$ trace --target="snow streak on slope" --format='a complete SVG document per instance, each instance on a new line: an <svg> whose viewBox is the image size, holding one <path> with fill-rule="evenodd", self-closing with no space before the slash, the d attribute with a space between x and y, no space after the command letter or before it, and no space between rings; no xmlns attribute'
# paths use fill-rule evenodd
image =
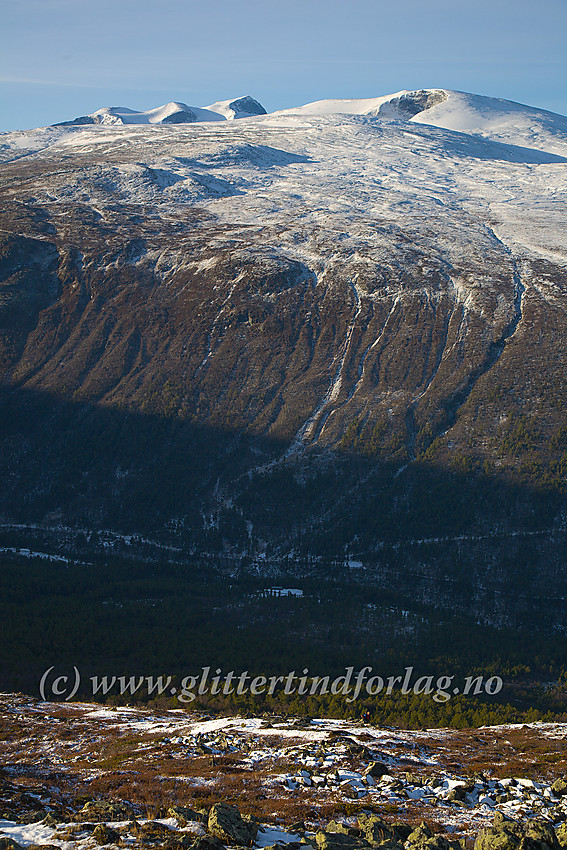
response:
<svg viewBox="0 0 567 850"><path fill-rule="evenodd" d="M344 343L338 355L340 359L330 385L327 392L311 416L300 430L289 454L291 453L304 442L316 440L322 432L329 417L333 412L331 405L337 400L343 384L344 370L345 363L350 351L352 337L357 321L362 309L362 303L359 291L355 284L350 283L350 287L354 296L355 306L355 311L346 331Z"/></svg>

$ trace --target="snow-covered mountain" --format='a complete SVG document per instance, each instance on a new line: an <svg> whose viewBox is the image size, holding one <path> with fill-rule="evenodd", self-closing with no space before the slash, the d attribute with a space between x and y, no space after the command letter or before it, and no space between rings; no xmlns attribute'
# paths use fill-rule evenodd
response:
<svg viewBox="0 0 567 850"><path fill-rule="evenodd" d="M130 445L108 442L112 456L104 475L97 455L83 479L107 475L99 490L85 488L83 503L58 483L69 445L97 443L83 418L73 424L82 440L50 442L53 429L36 434L30 444L47 447L38 457L11 442L0 453L9 485L0 496L0 509L26 517L33 502L42 513L61 511L63 523L88 525L94 515L111 528L136 527L128 511L138 510L150 526L157 514L146 515L133 494L139 482L165 499L158 526L189 528L199 541L226 527L230 546L309 546L329 530L341 552L377 547L386 535L412 535L412 541L450 536L441 497L431 520L410 528L399 512L420 494L405 483L422 462L447 470L486 470L496 479L516 482L508 498L538 499L539 487L563 487L564 420L567 361L567 117L505 101L438 89L347 101L325 101L264 115L246 98L210 104L205 121L185 118L193 108L176 102L145 113L103 109L100 120L5 134L0 137L3 290L0 302L0 372L5 385L38 397L91 404L91 410L136 411L142 419L125 424L122 433L146 427L147 415L205 430L207 467L196 479L185 448L193 439L171 430L167 456L181 458L170 471L150 449L129 455ZM378 506L372 476L385 468L395 494ZM477 521L472 514L460 530L491 527L504 498ZM308 490L321 467L304 465L324 451L333 471ZM497 528L520 529L527 509L502 517ZM286 524L265 508L285 498ZM375 471L364 476L351 458L365 458ZM177 465L191 484L175 490ZM259 478L267 495L260 505L253 491ZM247 452L231 436L257 440ZM25 409L17 421L43 425ZM295 504L308 504L301 517L295 517Z"/></svg>
<svg viewBox="0 0 567 850"><path fill-rule="evenodd" d="M567 140L567 117L507 100L442 89L401 91L391 95L367 99L316 101L294 109L283 110L278 114L322 115L339 114L355 114L390 120L402 120L431 125L456 131L476 134L495 140L559 152L564 151Z"/></svg>
<svg viewBox="0 0 567 850"><path fill-rule="evenodd" d="M256 100L250 96L245 96L232 100L218 101L206 107L207 110L223 116L229 120L239 118L245 118L267 114L265 108Z"/></svg>
<svg viewBox="0 0 567 850"><path fill-rule="evenodd" d="M173 101L159 107L145 111L138 111L125 107L108 107L102 108L93 113L55 126L64 126L98 124L110 125L131 124L176 124L228 120L266 114L265 109L255 100L248 95L234 100L220 101L206 107L189 106L181 102Z"/></svg>
<svg viewBox="0 0 567 850"><path fill-rule="evenodd" d="M361 115L384 121L409 121L472 134L499 141L561 153L567 141L567 117L507 100L442 89L423 89L414 91L401 91L380 97L357 99L331 99L312 102L302 106L281 110L271 115L323 116L340 115ZM232 100L218 101L205 107L189 106L180 102L173 102L145 111L137 111L124 107L107 107L67 122L61 126L93 124L167 124L190 123L248 118L266 115L266 109L249 95Z"/></svg>

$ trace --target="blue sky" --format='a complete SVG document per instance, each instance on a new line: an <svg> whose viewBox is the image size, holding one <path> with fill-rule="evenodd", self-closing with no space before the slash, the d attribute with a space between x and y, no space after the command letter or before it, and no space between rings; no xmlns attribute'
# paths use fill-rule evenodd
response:
<svg viewBox="0 0 567 850"><path fill-rule="evenodd" d="M3 0L0 63L0 130L34 127L69 119L104 106L125 106L144 110L174 99L196 106L249 93L270 111L324 98L381 96L401 89L443 87L510 99L567 114L567 0L339 0L88 0Z"/></svg>

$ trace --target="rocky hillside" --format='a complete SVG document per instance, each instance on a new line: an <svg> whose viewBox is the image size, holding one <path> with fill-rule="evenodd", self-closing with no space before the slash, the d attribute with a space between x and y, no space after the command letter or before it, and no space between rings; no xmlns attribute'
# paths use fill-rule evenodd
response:
<svg viewBox="0 0 567 850"><path fill-rule="evenodd" d="M556 850L566 846L565 724L491 727L459 732L448 730L411 732L344 721L312 720L273 716L212 718L182 710L152 711L68 703L38 703L22 696L3 695L0 699L2 729L0 781L0 847L4 850L41 846L66 850L87 850L98 846L211 850L234 847L340 850L464 850L474 845L475 850Z"/></svg>
<svg viewBox="0 0 567 850"><path fill-rule="evenodd" d="M466 133L439 125L463 100L418 92L333 114L319 105L267 116L186 125L58 127L5 135L1 140L0 205L0 509L6 522L149 533L193 551L294 559L297 553L356 558L378 566L385 582L400 572L396 559L403 547L408 574L455 574L466 562L486 578L515 571L526 595L560 575L565 548L567 247L563 225L567 143L564 118L495 100L493 122L469 95Z"/></svg>

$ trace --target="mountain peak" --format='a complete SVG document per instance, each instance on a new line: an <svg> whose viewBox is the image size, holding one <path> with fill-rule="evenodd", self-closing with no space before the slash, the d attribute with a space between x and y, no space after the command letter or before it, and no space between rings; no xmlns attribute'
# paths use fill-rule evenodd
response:
<svg viewBox="0 0 567 850"><path fill-rule="evenodd" d="M447 91L439 89L422 89L420 90L410 91L404 92L398 95L393 95L383 103L381 104L376 113L382 117L400 117L408 119L441 103L445 102L448 98L449 94Z"/></svg>
<svg viewBox="0 0 567 850"><path fill-rule="evenodd" d="M61 122L55 126L67 126L97 124L111 125L138 124L175 124L238 119L267 114L265 108L249 95L235 99L217 102L207 107L201 107L189 106L182 102L172 101L156 108L145 111L137 111L127 107L104 107L90 114L79 117L69 121Z"/></svg>
<svg viewBox="0 0 567 850"><path fill-rule="evenodd" d="M246 95L233 100L218 101L206 107L209 110L219 113L229 119L248 117L267 114L263 106L256 100L249 95Z"/></svg>

